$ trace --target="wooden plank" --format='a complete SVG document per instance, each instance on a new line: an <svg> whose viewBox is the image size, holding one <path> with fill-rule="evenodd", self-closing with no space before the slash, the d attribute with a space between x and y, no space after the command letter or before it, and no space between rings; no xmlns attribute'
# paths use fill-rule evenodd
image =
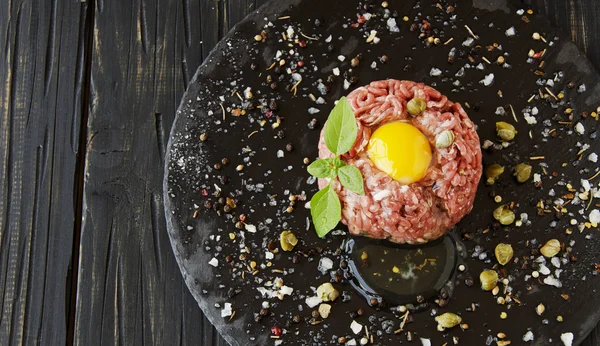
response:
<svg viewBox="0 0 600 346"><path fill-rule="evenodd" d="M208 51L218 40L223 4L218 1L97 1L95 6L90 106L84 194L84 219L81 235L74 345L110 344L137 345L225 345L203 316L184 283L172 252L165 226L162 202L162 179L164 152L175 111L190 79Z"/></svg>
<svg viewBox="0 0 600 346"><path fill-rule="evenodd" d="M88 7L84 2L66 0L36 1L13 0L3 3L0 15L0 146L0 345L40 344L45 345L65 345L68 337L67 328L70 308L71 286L68 280L72 263L77 183L76 174L80 126L83 106L86 33L89 28L86 19Z"/></svg>

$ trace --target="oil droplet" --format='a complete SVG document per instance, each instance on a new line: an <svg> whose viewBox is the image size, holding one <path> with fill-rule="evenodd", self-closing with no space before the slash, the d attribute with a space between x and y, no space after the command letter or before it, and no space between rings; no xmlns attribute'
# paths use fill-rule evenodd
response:
<svg viewBox="0 0 600 346"><path fill-rule="evenodd" d="M345 241L344 248L346 253L345 258L348 263L346 270L352 286L370 302L374 298L381 299L386 302L398 304L416 303L419 297L427 299L434 297L441 291L452 291L452 279L458 260L457 243L452 236L447 235L441 239L422 245L404 245L362 237L350 238Z"/></svg>

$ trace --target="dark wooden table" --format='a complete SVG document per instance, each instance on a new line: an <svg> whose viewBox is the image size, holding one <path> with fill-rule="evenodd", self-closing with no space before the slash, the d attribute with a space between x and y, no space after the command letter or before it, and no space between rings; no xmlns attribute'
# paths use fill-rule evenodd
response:
<svg viewBox="0 0 600 346"><path fill-rule="evenodd" d="M1 0L0 5L0 235L0 345L225 345L205 319L183 282L172 252L163 217L162 180L164 151L178 103L196 69L221 37L236 23L267 0ZM551 21L570 33L574 41L585 51L596 68L600 70L600 0L532 0L523 3L547 14ZM585 346L600 345L598 327L585 342Z"/></svg>

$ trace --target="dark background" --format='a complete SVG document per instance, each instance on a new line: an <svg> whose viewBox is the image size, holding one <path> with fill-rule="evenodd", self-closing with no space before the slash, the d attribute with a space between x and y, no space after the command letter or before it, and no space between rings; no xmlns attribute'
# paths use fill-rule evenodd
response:
<svg viewBox="0 0 600 346"><path fill-rule="evenodd" d="M206 320L183 282L173 255L165 227L162 202L162 179L164 150L179 101L196 69L220 38L236 23L267 0L0 0L0 177L0 345L101 345L225 345ZM548 16L552 23L567 31L596 67L600 70L600 0L534 0L522 1ZM597 328L582 345L599 345L600 333Z"/></svg>

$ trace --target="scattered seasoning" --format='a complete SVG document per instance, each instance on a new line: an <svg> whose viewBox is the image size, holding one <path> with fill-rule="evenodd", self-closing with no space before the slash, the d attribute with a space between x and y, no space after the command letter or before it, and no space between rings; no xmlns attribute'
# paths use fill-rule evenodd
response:
<svg viewBox="0 0 600 346"><path fill-rule="evenodd" d="M495 250L495 255L497 260L499 264L504 266L505 265L511 260L514 254L514 250L510 244L499 243L496 247Z"/></svg>
<svg viewBox="0 0 600 346"><path fill-rule="evenodd" d="M561 244L559 243L561 242L556 239L549 239L541 249L540 247L540 253L546 257L551 258L555 256L559 253L561 249Z"/></svg>

